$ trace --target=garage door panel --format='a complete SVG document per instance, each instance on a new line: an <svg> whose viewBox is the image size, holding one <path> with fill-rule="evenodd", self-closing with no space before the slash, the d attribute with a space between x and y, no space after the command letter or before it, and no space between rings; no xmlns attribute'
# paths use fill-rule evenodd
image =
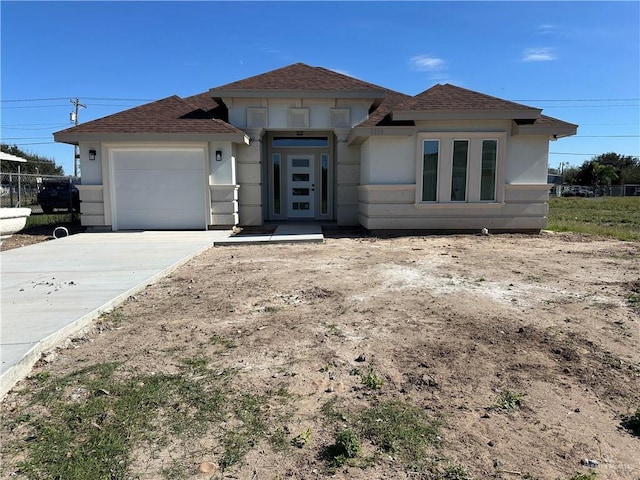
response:
<svg viewBox="0 0 640 480"><path fill-rule="evenodd" d="M172 150L171 151L119 152L113 158L116 225L118 229L202 229L206 228L205 208L206 198L205 193L204 152L189 150L183 152Z"/></svg>
<svg viewBox="0 0 640 480"><path fill-rule="evenodd" d="M121 214L119 218L119 229L164 229L168 230L185 229L194 229L192 218L193 211L175 209L170 211L166 210L163 215L158 215L157 209L132 209Z"/></svg>
<svg viewBox="0 0 640 480"><path fill-rule="evenodd" d="M186 150L182 151L178 150L158 151L134 151L114 152L114 158L118 164L118 170L149 170L150 168L162 170L202 170L203 152L200 150Z"/></svg>

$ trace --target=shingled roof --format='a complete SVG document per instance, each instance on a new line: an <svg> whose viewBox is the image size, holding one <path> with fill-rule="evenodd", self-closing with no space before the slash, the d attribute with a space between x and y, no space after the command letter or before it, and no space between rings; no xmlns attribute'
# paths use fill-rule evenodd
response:
<svg viewBox="0 0 640 480"><path fill-rule="evenodd" d="M156 138L160 135L178 135L185 138L216 137L222 136L233 141L246 141L245 133L228 123L228 112L222 97L275 97L344 98L359 98L371 101L369 117L355 127L361 136L367 127L413 127L416 120L493 119L514 119L519 133L550 133L553 137L574 134L578 126L542 115L539 109L448 84L436 85L413 97L324 68L295 63L275 70L217 87L205 92L185 98L174 96L143 105L54 133L55 141L77 144L80 139L130 136Z"/></svg>
<svg viewBox="0 0 640 480"><path fill-rule="evenodd" d="M437 84L397 106L393 111L393 120L446 119L447 115L453 118L460 118L463 114L477 118L481 118L530 119L538 118L542 110L448 84L443 85Z"/></svg>
<svg viewBox="0 0 640 480"><path fill-rule="evenodd" d="M270 96L276 96L280 93L290 96L290 92L294 91L299 95L310 94L317 98L327 97L338 98L383 98L386 90L382 87L330 70L320 67L313 67L300 62L284 67L221 86L212 88L209 92L213 98L230 97L248 97L263 96L264 92L269 92Z"/></svg>
<svg viewBox="0 0 640 480"><path fill-rule="evenodd" d="M408 121L393 121L391 118L391 112L399 105L406 101L410 100L412 97L401 93L390 90L386 90L384 99L378 107L370 113L368 118L356 126L359 127L390 126L396 125L399 126L413 126L414 122L410 120Z"/></svg>
<svg viewBox="0 0 640 480"><path fill-rule="evenodd" d="M161 100L139 106L54 133L54 139L58 141L74 143L77 136L83 136L95 134L173 134L237 135L245 136L244 132L216 117L224 117L226 109L219 105L205 92L185 99L174 95Z"/></svg>

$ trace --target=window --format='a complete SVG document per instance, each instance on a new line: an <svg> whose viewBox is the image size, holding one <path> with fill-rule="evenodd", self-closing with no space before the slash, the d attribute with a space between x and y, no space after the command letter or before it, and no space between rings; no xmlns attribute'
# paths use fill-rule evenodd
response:
<svg viewBox="0 0 640 480"><path fill-rule="evenodd" d="M273 147L328 147L329 144L328 137L274 137L272 143Z"/></svg>
<svg viewBox="0 0 640 480"><path fill-rule="evenodd" d="M273 181L274 203L274 214L281 214L281 196L280 163L280 154L275 154L272 156L273 164Z"/></svg>
<svg viewBox="0 0 640 480"><path fill-rule="evenodd" d="M428 201L435 202L437 199L438 170L439 150L439 140L425 140L423 143L423 167L422 190L422 201Z"/></svg>
<svg viewBox="0 0 640 480"><path fill-rule="evenodd" d="M425 132L418 135L416 167L416 204L438 203L459 208L468 203L502 203L504 198L504 187L501 183L501 163L506 151L508 133L500 131L492 132Z"/></svg>
<svg viewBox="0 0 640 480"><path fill-rule="evenodd" d="M329 158L328 154L322 154L321 157L321 214L328 214L328 174Z"/></svg>
<svg viewBox="0 0 640 480"><path fill-rule="evenodd" d="M454 140L453 145L452 179L451 186L451 201L458 201L462 202L466 201L467 172L469 140Z"/></svg>
<svg viewBox="0 0 640 480"><path fill-rule="evenodd" d="M481 187L480 200L483 201L495 201L496 179L497 147L498 140L483 140L482 145Z"/></svg>

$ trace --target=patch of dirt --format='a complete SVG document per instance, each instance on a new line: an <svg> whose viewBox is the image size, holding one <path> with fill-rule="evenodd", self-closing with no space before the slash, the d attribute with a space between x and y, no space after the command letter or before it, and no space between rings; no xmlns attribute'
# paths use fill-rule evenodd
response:
<svg viewBox="0 0 640 480"><path fill-rule="evenodd" d="M640 479L640 440L621 427L621 419L640 403L640 316L632 300L638 292L640 275L640 245L572 234L543 234L539 235L369 237L329 238L322 244L233 246L212 248L120 306L118 328L102 329L58 352L55 360L37 367L35 373L49 372L56 377L97 362L119 361L136 372L174 372L178 358L204 356L213 369L238 371L233 380L236 389L259 394L285 388L293 397L287 428L291 438L309 428L314 433L306 447L275 454L266 441L254 446L243 462L226 472L224 478L337 478L342 479L417 478L388 456L366 469L344 467L332 474L326 473L319 455L333 440L337 428L320 411L330 399L348 408L394 399L419 406L442 420L442 444L432 455L466 467L472 479L506 478L568 479L577 472L588 472L583 460L597 460L598 479ZM18 415L31 398L18 392L34 380L25 380L3 400L2 442L18 439L20 434L7 428L6 414ZM157 479L169 460L138 448L134 476ZM195 470L203 461L216 461L216 437L195 438L192 458L185 454ZM507 412L491 409L504 389L523 394L524 407ZM367 391L352 370L372 368L384 383L378 391ZM223 349L212 338L233 342L233 348ZM197 446L207 445L209 456L203 459Z"/></svg>

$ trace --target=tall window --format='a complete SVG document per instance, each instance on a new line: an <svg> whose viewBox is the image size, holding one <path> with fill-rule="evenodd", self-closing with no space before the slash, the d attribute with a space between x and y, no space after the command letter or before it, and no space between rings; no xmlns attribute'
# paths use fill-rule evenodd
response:
<svg viewBox="0 0 640 480"><path fill-rule="evenodd" d="M439 141L435 140L425 140L423 143L423 164L422 201L437 201L437 184L439 152Z"/></svg>
<svg viewBox="0 0 640 480"><path fill-rule="evenodd" d="M273 154L272 158L273 160L273 181L274 203L274 214L281 214L281 192L280 165L281 159L280 154Z"/></svg>
<svg viewBox="0 0 640 480"><path fill-rule="evenodd" d="M481 187L480 200L483 201L495 201L496 179L497 142L497 140L483 140L482 145Z"/></svg>
<svg viewBox="0 0 640 480"><path fill-rule="evenodd" d="M458 201L462 202L466 200L467 169L469 141L467 140L454 140L453 147L452 177L451 190L451 201Z"/></svg>
<svg viewBox="0 0 640 480"><path fill-rule="evenodd" d="M321 157L321 214L328 214L328 174L329 158L328 154L322 154Z"/></svg>

